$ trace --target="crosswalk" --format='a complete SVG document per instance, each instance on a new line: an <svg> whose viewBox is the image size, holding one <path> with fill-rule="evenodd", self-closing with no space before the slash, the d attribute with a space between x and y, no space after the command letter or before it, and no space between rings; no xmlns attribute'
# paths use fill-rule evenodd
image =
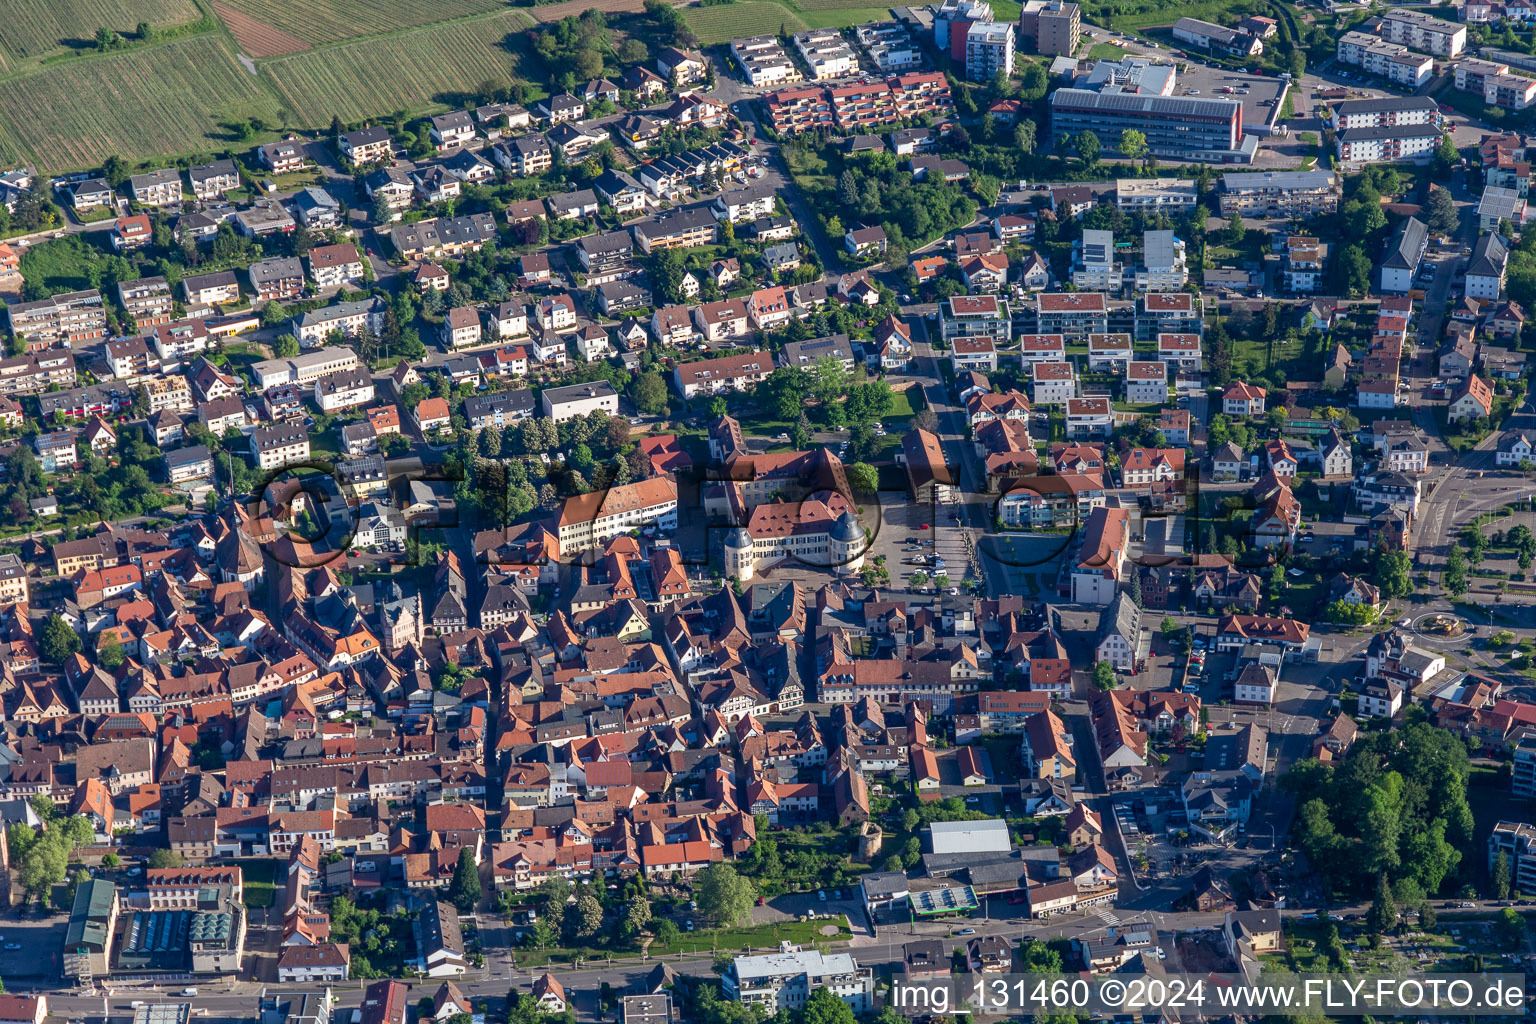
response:
<svg viewBox="0 0 1536 1024"><path fill-rule="evenodd" d="M1117 915L1110 911L1100 911L1096 916L1107 925L1116 925L1120 920Z"/></svg>

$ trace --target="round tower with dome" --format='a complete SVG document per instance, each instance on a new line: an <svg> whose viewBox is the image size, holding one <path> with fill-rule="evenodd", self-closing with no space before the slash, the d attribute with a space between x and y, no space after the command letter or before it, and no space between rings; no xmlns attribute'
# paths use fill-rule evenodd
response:
<svg viewBox="0 0 1536 1024"><path fill-rule="evenodd" d="M828 538L828 551L830 564L839 575L856 574L863 566L867 543L863 527L853 510L848 510L841 515L830 530Z"/></svg>
<svg viewBox="0 0 1536 1024"><path fill-rule="evenodd" d="M723 550L724 572L727 577L734 577L745 582L753 577L755 570L755 557L752 537L744 527L738 527L726 535Z"/></svg>

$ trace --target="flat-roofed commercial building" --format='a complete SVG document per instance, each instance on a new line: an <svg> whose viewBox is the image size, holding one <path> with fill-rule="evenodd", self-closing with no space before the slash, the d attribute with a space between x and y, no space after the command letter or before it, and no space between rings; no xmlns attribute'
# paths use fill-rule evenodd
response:
<svg viewBox="0 0 1536 1024"><path fill-rule="evenodd" d="M1246 162L1252 158L1251 148L1243 151L1242 105L1236 101L1199 98L1152 96L1118 92L1098 92L1064 87L1051 95L1051 126L1056 138L1089 130L1102 137L1116 138L1122 130L1132 129L1143 132L1150 152L1162 158L1225 162Z"/></svg>

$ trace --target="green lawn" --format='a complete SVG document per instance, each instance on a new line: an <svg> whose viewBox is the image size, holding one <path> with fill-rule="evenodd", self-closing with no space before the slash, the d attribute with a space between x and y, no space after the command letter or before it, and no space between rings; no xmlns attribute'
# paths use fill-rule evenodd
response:
<svg viewBox="0 0 1536 1024"><path fill-rule="evenodd" d="M840 915L832 920L796 921L792 920L748 927L689 933L684 933L677 942L669 945L654 941L647 951L652 955L739 950L748 947L756 949L774 948L782 941L788 940L798 945L809 946L816 943L845 941L851 934L845 918ZM825 935L822 928L836 927L836 935Z"/></svg>
<svg viewBox="0 0 1536 1024"><path fill-rule="evenodd" d="M273 906L275 901L275 887L281 861L273 858L260 858L237 861L242 870L243 880L243 902L247 908L260 908Z"/></svg>
<svg viewBox="0 0 1536 1024"><path fill-rule="evenodd" d="M1088 52L1088 57L1095 60L1100 59L1118 61L1130 52L1117 45L1109 43L1100 43L1092 46Z"/></svg>

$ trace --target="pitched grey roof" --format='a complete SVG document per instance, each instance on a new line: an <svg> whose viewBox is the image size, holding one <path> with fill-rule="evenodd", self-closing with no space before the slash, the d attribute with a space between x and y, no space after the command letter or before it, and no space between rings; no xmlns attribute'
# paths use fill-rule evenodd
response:
<svg viewBox="0 0 1536 1024"><path fill-rule="evenodd" d="M1427 241L1427 227L1415 217L1410 216L1399 224L1392 242L1389 244L1387 256L1383 263L1383 268L1398 269L1411 269L1416 266L1425 248Z"/></svg>
<svg viewBox="0 0 1536 1024"><path fill-rule="evenodd" d="M1466 272L1466 276L1495 277L1502 277L1508 260L1508 250L1502 238L1496 232L1481 236L1474 246Z"/></svg>

